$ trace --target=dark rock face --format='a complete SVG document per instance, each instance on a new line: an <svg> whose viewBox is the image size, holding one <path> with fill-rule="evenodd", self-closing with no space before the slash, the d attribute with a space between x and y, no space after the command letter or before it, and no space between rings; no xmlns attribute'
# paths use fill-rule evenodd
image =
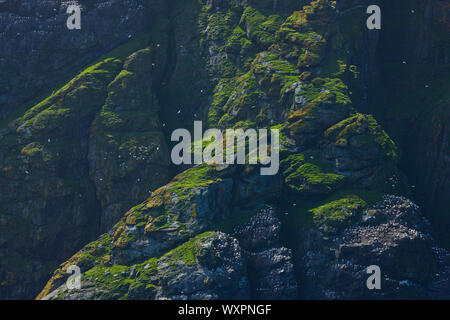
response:
<svg viewBox="0 0 450 320"><path fill-rule="evenodd" d="M250 299L250 293L244 259L237 240L223 233L218 232L202 234L158 259L152 259L141 264L123 268L118 272L112 268L100 269L83 277L81 289L69 291L64 284L43 299L104 299L108 297L118 297L125 296L130 299L176 299L180 300L193 299ZM109 286L111 278L119 285L114 288Z"/></svg>
<svg viewBox="0 0 450 320"><path fill-rule="evenodd" d="M49 0L43 1L32 0L28 1L13 0L0 4L0 105L0 119L29 100L46 92L56 84L68 80L68 74L76 73L85 65L91 62L112 49L144 32L146 27L145 12L145 0L79 1L83 5L81 23L81 30L68 30L66 24L67 17L66 8L73 2Z"/></svg>
<svg viewBox="0 0 450 320"><path fill-rule="evenodd" d="M450 29L450 6L448 1L428 0L424 1L381 1L385 22L380 34L377 53L386 97L384 102L372 105L370 110L396 140L403 153L401 167L408 176L413 187L414 198L434 227L438 238L443 245L450 248L450 237L448 231L450 224L450 159L449 146L450 130L448 125L450 118L450 100L448 86L449 79L450 45L449 33ZM403 21L399 25L396 21Z"/></svg>
<svg viewBox="0 0 450 320"><path fill-rule="evenodd" d="M2 168L0 172L0 245L0 260L1 295L7 298L17 298L35 294L55 264L71 255L82 247L87 239L93 239L116 223L123 211L144 199L154 190L168 181L168 151L157 113L158 108L154 100L150 76L151 58L147 50L141 50L128 57L108 58L87 69L68 84L9 125L0 138L0 162ZM132 87L132 98L123 93ZM18 232L24 235L17 237Z"/></svg>
<svg viewBox="0 0 450 320"><path fill-rule="evenodd" d="M169 154L158 113L160 108L152 88L152 57L149 49L143 49L132 54L125 62L122 70L118 75L108 86L108 96L102 109L94 120L90 130L89 151L89 164L90 176L96 186L97 194L103 210L101 220L101 230L105 231L111 228L120 218L127 209L146 198L152 191L167 182L169 174Z"/></svg>
<svg viewBox="0 0 450 320"><path fill-rule="evenodd" d="M332 235L318 231L312 231L304 235L303 246L300 251L304 252L300 265L301 270L305 273L306 286L301 289L312 298L332 299L379 298L444 298L449 296L450 280L448 272L448 254L445 250L435 248L436 244L431 234L429 223L423 218L417 206L405 198L392 196L385 196L383 200L370 209L357 213L352 226ZM367 266L376 265L380 267L382 279L381 284L381 290L370 291L366 285L366 281L369 276L366 272ZM430 292L438 292L430 296Z"/></svg>
<svg viewBox="0 0 450 320"><path fill-rule="evenodd" d="M197 259L198 263L193 266L189 267L182 263L171 266L165 259L161 259L158 270L161 287L160 291L156 296L157 299L175 299L179 300L192 299L200 300L221 299L250 299L250 293L249 286L246 274L245 264L238 241L222 233L218 233L206 238L199 243L197 249Z"/></svg>
<svg viewBox="0 0 450 320"><path fill-rule="evenodd" d="M234 233L240 241L241 246L244 250L244 254L249 272L248 276L251 286L252 298L257 299L294 299L298 297L297 286L292 259L292 250L280 246L280 221L274 216L274 212L272 208L268 208L262 210L250 220L248 224L237 229Z"/></svg>
<svg viewBox="0 0 450 320"><path fill-rule="evenodd" d="M43 261L56 261L73 253L75 249L83 244L82 238L93 238L98 235L100 220L99 207L93 191L93 185L89 179L87 159L89 137L88 132L89 126L105 97L107 83L113 80L120 67L119 61L109 61L98 64L88 72L82 74L62 90L56 93L24 117L19 119L7 129L1 141L0 206L2 214L1 235L4 243L0 249L1 261L0 275L2 283L1 295L10 298L20 297L36 289L50 266ZM23 233L21 237L16 236L18 232ZM25 260L25 256L33 258Z"/></svg>
<svg viewBox="0 0 450 320"><path fill-rule="evenodd" d="M234 235L240 239L241 246L247 251L260 252L271 248L280 246L280 221L275 217L273 209L269 207L270 208L263 209L255 216L251 219L249 223L244 226L238 228L234 231Z"/></svg>
<svg viewBox="0 0 450 320"><path fill-rule="evenodd" d="M127 298L175 299L179 300L194 299L293 299L297 298L297 282L294 274L291 250L280 246L279 241L280 223L274 215L273 209L269 207L260 211L245 225L240 227L233 232L236 238L220 232L205 233L198 236L157 259L151 259L139 264L126 267L119 273L115 273L116 281L125 283L112 290L107 288L104 277L108 277L115 272L112 268L103 269L94 272L88 271L83 277L82 289L73 291L68 290L66 285L62 285L43 298L48 299L99 299L126 294ZM148 286L150 280L154 290L139 291L142 285ZM124 280L137 281L137 285L127 285ZM93 275L99 275L102 280ZM96 288L95 293L91 288Z"/></svg>

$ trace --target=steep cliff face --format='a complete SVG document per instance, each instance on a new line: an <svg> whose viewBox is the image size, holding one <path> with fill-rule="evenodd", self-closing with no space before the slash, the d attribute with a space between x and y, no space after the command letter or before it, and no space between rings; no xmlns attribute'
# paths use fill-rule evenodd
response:
<svg viewBox="0 0 450 320"><path fill-rule="evenodd" d="M141 50L128 57L129 50L144 45L138 41L116 51L84 71L65 86L1 130L0 215L1 295L7 298L28 297L35 292L55 264L68 257L88 241L109 228L118 220L123 211L145 199L153 190L167 182L169 163L166 142L158 116L158 104L155 100L151 84L151 57L148 49Z"/></svg>
<svg viewBox="0 0 450 320"><path fill-rule="evenodd" d="M67 31L66 22L69 15L65 13L70 1L62 1L50 0L43 1L31 0L27 1L9 0L0 4L0 106L0 119L4 118L10 113L38 96L45 98L44 94L50 94L49 89L68 80L87 64L98 58L103 54L128 41L146 30L146 1L136 0L127 1L117 0L105 1L101 0L87 1L79 1L83 4L82 15L82 30Z"/></svg>
<svg viewBox="0 0 450 320"><path fill-rule="evenodd" d="M162 104L177 101L169 95L180 87L179 96L201 84L203 77L209 79L201 114L210 126L223 128L278 127L282 132L282 169L278 176L262 178L254 167L230 166L224 170L204 165L189 169L155 192L142 204L132 209L106 234L80 251L57 270L39 297L47 299L124 298L229 298L232 291L244 298L296 298L310 296L318 298L347 298L380 297L366 289L363 275L367 264L382 264L386 288L381 297L440 297L448 294L448 255L436 246L428 226L414 205L405 198L381 197L383 193L407 194L408 189L403 176L396 167L398 149L372 116L359 113L346 84L353 85L356 101L363 101L367 88L357 87L358 79L372 79L367 70L354 65L355 61L367 62L374 53L360 57L374 49L363 25L352 31L346 14L362 3L349 2L338 8L335 1L312 1L300 11L288 12L271 1L254 3L226 1L215 1L174 3L172 9L183 6L198 29L185 43L175 21L169 23L166 45L172 55L167 56L159 96ZM67 268L74 263L83 271L82 289L70 291L65 284ZM191 83L179 83L185 69L207 71ZM184 59L191 48L198 48L200 60L194 62ZM272 207L270 216L260 212L268 203ZM285 231L281 240L277 235L280 227ZM313 278L322 273L320 280Z"/></svg>
<svg viewBox="0 0 450 320"><path fill-rule="evenodd" d="M377 56L382 75L382 87L385 93L384 104L373 104L370 109L397 141L403 154L402 168L408 176L414 192L414 198L423 208L425 214L431 221L444 245L449 246L450 242L448 230L450 226L450 177L449 130L448 123L450 114L449 79L450 45L450 25L449 21L450 7L448 1L385 1L381 3L384 19L377 51Z"/></svg>
<svg viewBox="0 0 450 320"><path fill-rule="evenodd" d="M436 244L430 227L417 206L403 196L411 195L410 185L398 165L403 165L407 146L392 129L401 150L377 121L378 117L391 129L385 108L398 100L384 83L389 59L383 59L386 31L368 32L365 22L369 1L213 0L146 1L145 5L150 15L144 35L109 53L45 100L0 127L0 256L0 294L2 298L37 296L41 299L112 299L343 298L386 298L449 297L450 255ZM259 166L245 165L173 167L169 164L170 133L180 127L191 129L194 120L203 120L206 128L275 128L281 131L280 172L275 176L261 176ZM375 263L383 269L383 292L367 291L365 268ZM82 268L82 289L69 291L66 282L70 265ZM445 135L438 138L441 151L428 152L430 158L445 159ZM384 4L383 12L400 9ZM398 30L386 23L386 30ZM439 101L442 112L447 107Z"/></svg>
<svg viewBox="0 0 450 320"><path fill-rule="evenodd" d="M2 294L11 297L20 296L29 290L28 278L40 278L48 266L43 266L44 261L50 264L68 255L75 248L84 242L83 238L92 238L97 233L100 220L99 207L94 194L94 186L88 177L87 149L89 124L95 116L96 109L105 97L107 83L112 80L119 67L118 61L111 59L92 67L54 95L28 111L24 116L2 131L1 174L1 262ZM22 284L16 287L17 281Z"/></svg>

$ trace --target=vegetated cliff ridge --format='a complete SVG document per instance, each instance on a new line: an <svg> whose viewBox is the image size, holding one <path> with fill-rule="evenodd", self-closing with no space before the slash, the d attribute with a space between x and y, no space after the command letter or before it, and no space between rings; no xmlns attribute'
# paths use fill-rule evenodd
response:
<svg viewBox="0 0 450 320"><path fill-rule="evenodd" d="M391 101L389 96L381 98L384 62L377 57L378 47L384 43L379 31L369 32L365 27L367 1L266 1L212 0L164 1L146 0L145 9L152 15L145 34L107 54L41 102L2 125L0 136L0 257L0 293L3 298L32 297L41 291L38 298L65 299L178 299L254 298L263 299L329 298L441 298L449 296L450 255L436 244L430 224L425 220L419 208L404 196L412 195L407 180L398 167L402 152L372 116L365 113L377 104ZM170 179L175 171L169 164L170 131L179 127L190 128L196 119L218 128L278 128L282 131L281 169L277 176L261 176L256 166L229 166L224 169L203 165L192 167ZM382 267L382 290L367 290L365 267L374 264ZM69 291L65 285L67 268L74 263L82 269L82 289ZM89 10L95 10L103 1L92 1ZM84 245L82 249L57 268L59 264Z"/></svg>

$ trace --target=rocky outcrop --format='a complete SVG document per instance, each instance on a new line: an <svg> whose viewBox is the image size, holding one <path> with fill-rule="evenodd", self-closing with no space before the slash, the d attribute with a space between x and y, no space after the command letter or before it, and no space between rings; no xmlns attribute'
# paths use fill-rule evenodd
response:
<svg viewBox="0 0 450 320"><path fill-rule="evenodd" d="M88 176L88 164L87 159L89 126L106 95L106 87L121 67L119 61L111 59L98 64L76 78L64 88L30 110L23 116L10 125L1 139L0 204L2 221L1 228L1 291L3 296L12 298L23 295L39 286L35 281L45 276L48 266L44 261L57 261L69 255L87 239L97 236L100 222L100 208L93 193L94 187ZM33 277L26 276L33 273Z"/></svg>
<svg viewBox="0 0 450 320"><path fill-rule="evenodd" d="M128 57L130 48L123 48L85 70L65 86L12 122L4 129L0 141L0 216L1 296L7 298L24 297L37 290L55 264L70 256L84 245L87 239L94 239L103 231L111 227L118 219L118 213L142 201L151 192L168 181L168 152L157 114L157 105L154 101L151 82L147 76L151 65L151 58L147 50L141 50ZM133 94L134 101L126 99L127 85L134 87L127 94ZM156 169L158 173L150 177L145 176Z"/></svg>
<svg viewBox="0 0 450 320"><path fill-rule="evenodd" d="M234 205L233 199L234 189L239 184L234 179L233 175L237 169L232 167L220 171L206 165L202 165L190 169L177 176L167 185L156 190L146 201L130 210L111 230L98 241L86 246L65 263L56 271L44 290L40 294L41 299L59 288L67 279L65 272L70 265L78 265L83 273L97 267L99 263L105 263L110 266L117 265L132 267L148 259L160 259L167 252L171 250L178 252L185 249L175 249L180 246L184 248L190 240L205 231L227 229L221 222L230 221L229 225L233 226L233 221L240 221L239 212Z"/></svg>
<svg viewBox="0 0 450 320"><path fill-rule="evenodd" d="M48 295L43 299L68 299L72 300L113 299L183 299L249 299L249 287L246 275L245 264L237 240L222 233L209 233L201 234L157 259L152 259L138 265L94 268L82 275L82 290L69 291L65 284Z"/></svg>
<svg viewBox="0 0 450 320"><path fill-rule="evenodd" d="M449 296L450 280L449 276L448 253L441 249L437 249L429 224L422 216L417 206L405 198L392 196L385 196L382 201L365 210L355 207L349 209L351 223L340 229L327 229L311 230L302 235L302 240L300 269L304 272L305 285L301 291L310 298L329 299L345 299L376 298L380 299L411 298L445 298ZM381 271L381 290L369 290L366 284L368 278L367 267L377 265ZM319 215L329 208L322 207L315 210L314 215Z"/></svg>
<svg viewBox="0 0 450 320"><path fill-rule="evenodd" d="M41 294L41 299L143 299L251 299L293 299L297 297L297 283L294 275L291 250L281 247L279 241L280 223L274 215L272 208L266 208L257 213L248 223L237 228L232 232L236 238L220 232L209 232L200 234L158 258L152 258L138 264L127 264L118 266L110 261L105 266L95 266L82 274L82 284L80 290L69 290L65 284L55 288L55 283L63 283L59 278L62 274L54 274L52 285ZM73 260L69 263L82 262Z"/></svg>
<svg viewBox="0 0 450 320"><path fill-rule="evenodd" d="M173 258L169 255L162 259L158 272L160 278L161 288L161 293L157 294L156 299L163 299L246 299L250 298L248 281L246 276L245 263L238 242L234 239L222 233L213 233L212 235L200 240L196 245L196 258L197 264L192 267L187 267L185 263L173 262Z"/></svg>
<svg viewBox="0 0 450 320"><path fill-rule="evenodd" d="M60 83L68 80L84 66L111 50L145 32L146 28L146 2L138 0L126 1L119 0L105 1L101 0L89 1L59 1L53 0L39 1L31 0L27 1L9 0L0 4L0 68L1 72L0 81L0 120L12 112L39 95L52 93L49 89ZM66 21L69 16L66 12L68 5L77 3L82 5L82 25L81 30L67 30Z"/></svg>
<svg viewBox="0 0 450 320"><path fill-rule="evenodd" d="M297 281L295 276L291 250L281 246L280 239L281 223L276 217L272 208L269 207L262 210L249 221L246 225L238 227L233 233L240 242L240 244L244 251L244 256L247 263L248 274L251 291L251 297L255 299L294 299L298 297Z"/></svg>
<svg viewBox="0 0 450 320"><path fill-rule="evenodd" d="M152 53L150 49L143 49L132 54L125 62L122 70L108 86L108 95L104 105L94 120L91 128L89 144L89 163L90 177L94 182L103 212L101 219L101 230L105 231L112 227L120 218L123 212L147 197L151 192L168 181L169 171L169 154L158 113L160 108L152 87Z"/></svg>

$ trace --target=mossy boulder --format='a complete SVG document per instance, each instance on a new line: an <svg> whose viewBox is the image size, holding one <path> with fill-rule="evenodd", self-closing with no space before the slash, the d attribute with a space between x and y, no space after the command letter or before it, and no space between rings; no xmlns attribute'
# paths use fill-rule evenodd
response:
<svg viewBox="0 0 450 320"><path fill-rule="evenodd" d="M363 209L368 206L364 200L357 196L350 195L350 196L327 203L319 207L311 209L310 211L313 215L314 223L322 230L327 233L334 233L350 224L352 217Z"/></svg>
<svg viewBox="0 0 450 320"><path fill-rule="evenodd" d="M374 299L423 298L428 296L428 288L435 285L433 278L434 272L443 266L437 263L438 254L434 253L432 247L433 240L429 231L428 223L421 217L417 207L408 200L402 197L386 196L379 202L370 206L361 198L355 195L347 196L310 210L316 227L301 236L300 250L303 254L299 264L303 269L308 279L304 284L309 298L346 299L359 298ZM381 270L381 290L367 290L366 281L367 277L366 268L371 265L378 265Z"/></svg>
<svg viewBox="0 0 450 320"><path fill-rule="evenodd" d="M228 215L232 196L232 179L227 177L227 173L217 171L212 167L204 165L188 170L177 176L167 185L155 191L146 201L130 210L110 232L113 234L112 260L117 263L128 263L135 260L158 255L197 234L205 230L216 219L223 219Z"/></svg>
<svg viewBox="0 0 450 320"><path fill-rule="evenodd" d="M341 80L337 79L322 79L317 78L308 83L300 83L295 90L295 100L299 105L299 109L291 113L288 119L288 123L283 129L284 133L296 141L296 145L300 147L307 147L316 144L326 129L344 119L350 115L352 110L351 101L347 94L347 88Z"/></svg>
<svg viewBox="0 0 450 320"><path fill-rule="evenodd" d="M40 294L39 299L64 300L102 300L163 299L216 299L249 298L250 295L244 260L237 240L223 233L207 232L193 238L161 256L149 259L137 264L129 265L112 265L108 262L99 264L83 272L81 276L81 289L69 290L65 284L55 287L50 286Z"/></svg>
<svg viewBox="0 0 450 320"><path fill-rule="evenodd" d="M322 163L312 155L306 156L302 154L298 154L289 156L281 162L285 185L287 189L291 192L304 196L322 194L322 195L331 193L344 184L345 178L343 175L336 174L331 171L329 164L322 162Z"/></svg>
<svg viewBox="0 0 450 320"><path fill-rule="evenodd" d="M354 181L358 181L367 187L369 186L378 188L386 192L397 193L401 194L409 191L404 176L395 166L399 157L396 145L392 140L371 115L364 115L358 113L340 122L326 130L321 144L323 157L332 162L337 173L350 177Z"/></svg>

